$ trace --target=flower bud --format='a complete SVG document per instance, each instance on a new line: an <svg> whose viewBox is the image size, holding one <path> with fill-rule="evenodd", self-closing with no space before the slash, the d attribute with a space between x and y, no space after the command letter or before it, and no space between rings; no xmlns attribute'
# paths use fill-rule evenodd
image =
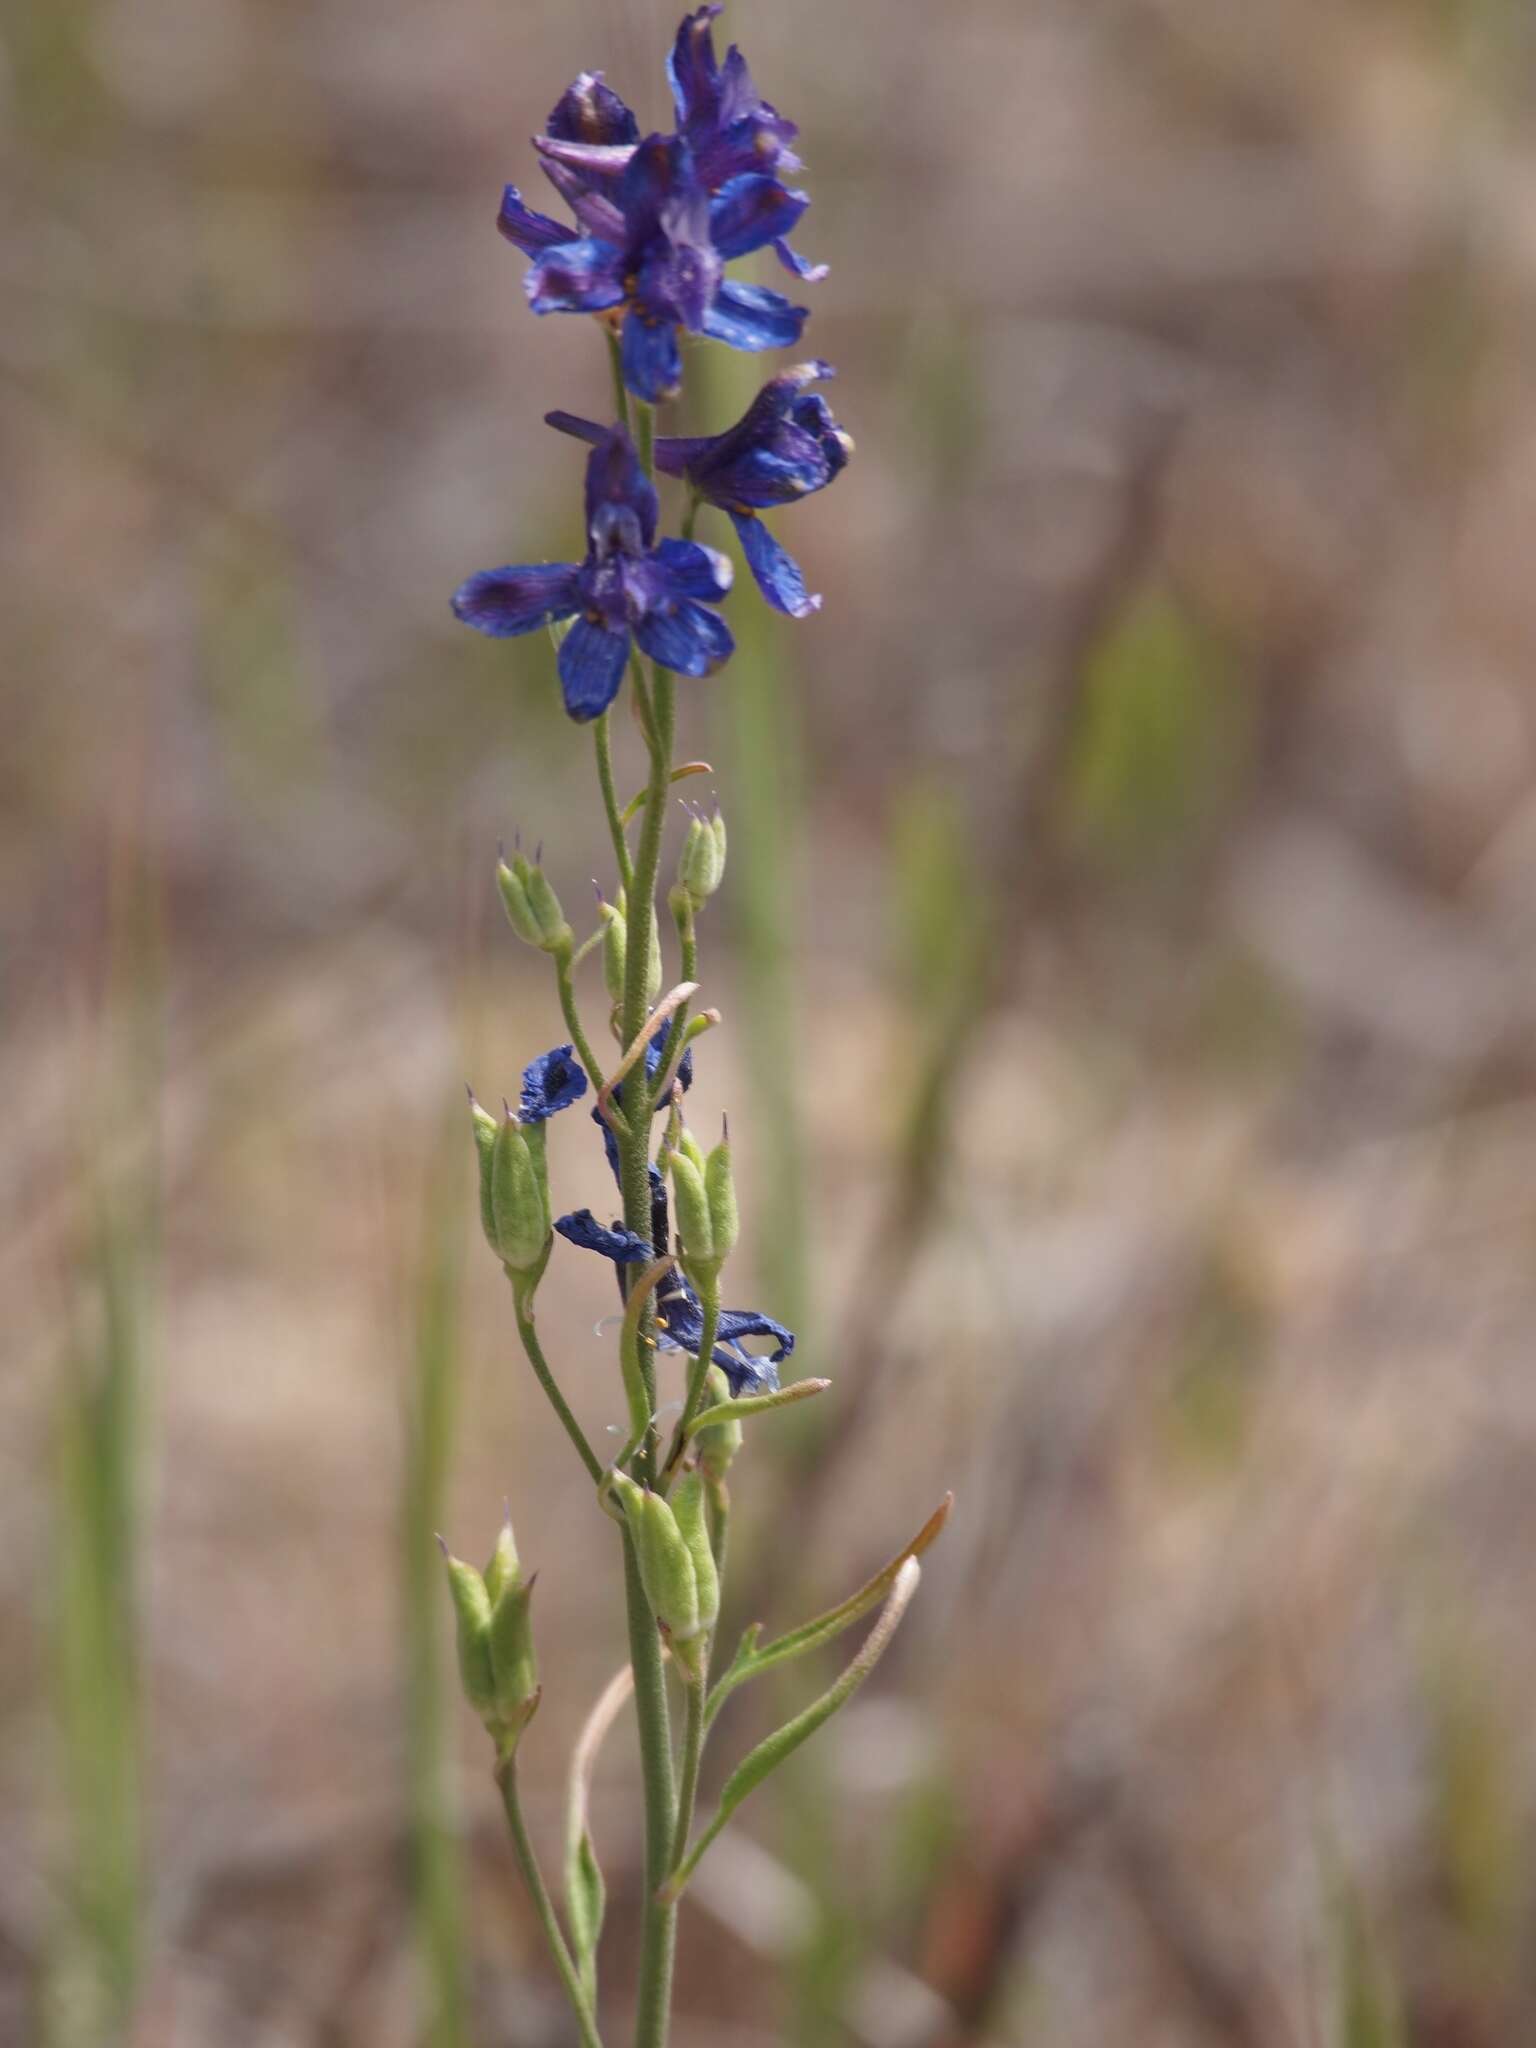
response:
<svg viewBox="0 0 1536 2048"><path fill-rule="evenodd" d="M704 1476L694 1469L685 1474L674 1489L671 1499L673 1514L694 1566L700 1627L706 1631L713 1630L719 1611L719 1579L707 1524Z"/></svg>
<svg viewBox="0 0 1536 2048"><path fill-rule="evenodd" d="M463 1690L468 1703L483 1718L495 1712L495 1685L490 1649L491 1603L482 1575L471 1566L452 1555L442 1543L450 1593L455 1608L458 1660Z"/></svg>
<svg viewBox="0 0 1536 2048"><path fill-rule="evenodd" d="M701 1630L697 1576L691 1551L665 1498L639 1486L622 1471L614 1470L609 1481L622 1506L634 1542L639 1573L650 1606L684 1668L693 1671Z"/></svg>
<svg viewBox="0 0 1536 2048"><path fill-rule="evenodd" d="M726 846L724 821L717 810L708 820L698 811L691 818L679 858L678 881L695 911L701 910L704 904L719 888L724 873Z"/></svg>
<svg viewBox="0 0 1536 2048"><path fill-rule="evenodd" d="M733 1460L743 1444L743 1429L740 1420L728 1419L698 1430L694 1439L702 1470L710 1481L718 1483L724 1479ZM731 1399L729 1381L719 1367L711 1364L706 1375L706 1399L709 1406L723 1405Z"/></svg>
<svg viewBox="0 0 1536 2048"><path fill-rule="evenodd" d="M723 1260L734 1247L739 1237L739 1218L732 1171L728 1130L723 1130L721 1142L709 1153L705 1168L705 1189L708 1203L715 1256Z"/></svg>
<svg viewBox="0 0 1536 2048"><path fill-rule="evenodd" d="M569 949L574 939L557 896L538 862L530 863L518 849L509 865L503 857L498 863L496 877L506 912L519 938L551 955Z"/></svg>
<svg viewBox="0 0 1536 2048"><path fill-rule="evenodd" d="M527 1273L539 1265L551 1234L550 1208L544 1176L530 1146L528 1134L509 1111L496 1130L491 1155L490 1192L493 1248L512 1272Z"/></svg>
<svg viewBox="0 0 1536 2048"><path fill-rule="evenodd" d="M685 1257L693 1266L708 1269L717 1263L710 1210L704 1173L689 1152L689 1137L685 1132L679 1148L672 1153L668 1161L674 1192L677 1231Z"/></svg>

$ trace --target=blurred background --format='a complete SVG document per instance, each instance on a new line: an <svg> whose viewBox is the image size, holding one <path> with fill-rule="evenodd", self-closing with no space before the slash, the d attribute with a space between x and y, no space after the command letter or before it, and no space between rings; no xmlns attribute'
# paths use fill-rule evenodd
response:
<svg viewBox="0 0 1536 2048"><path fill-rule="evenodd" d="M786 1625L843 1596L955 1489L959 1505L891 1660L705 1862L682 1923L679 2047L1498 2048L1536 2037L1532 1599L1536 1157L1536 17L1518 0L845 0L729 10L764 92L802 124L816 352L860 452L845 478L777 523L827 605L793 626L737 588L730 671L682 691L680 752L709 760L733 836L728 884L704 920L705 992L727 1019L701 1050L695 1122L731 1110L749 1233L726 1293L792 1322L826 1399L758 1426L740 1466L728 1624ZM4 987L0 1626L0 2040L56 2048L554 2048L571 2037L503 1840L482 1737L458 1708L433 1529L481 1556L508 1496L538 1594L545 1701L525 1766L534 1832L555 1859L568 1743L622 1653L611 1545L524 1365L475 1216L463 1081L493 1103L562 1031L542 967L505 929L490 876L499 837L537 838L573 916L607 872L586 736L561 715L546 642L483 643L451 621L447 595L475 567L579 552L579 458L539 415L607 406L604 351L582 322L532 319L493 219L503 179L539 196L527 138L577 70L596 65L656 125L674 13L647 0L422 9L387 0L13 0L0 31ZM606 1267L559 1250L540 1298L545 1344L590 1431L618 1422ZM596 1828L613 1898L604 1982L623 2012L637 1881L637 1791L624 1727L599 1772ZM692 420L734 418L764 365L702 348L689 357ZM559 1205L610 1204L590 1125L572 1116L550 1138ZM812 1673L720 1723L727 1759L805 1697ZM619 781L637 785L642 750L618 722Z"/></svg>

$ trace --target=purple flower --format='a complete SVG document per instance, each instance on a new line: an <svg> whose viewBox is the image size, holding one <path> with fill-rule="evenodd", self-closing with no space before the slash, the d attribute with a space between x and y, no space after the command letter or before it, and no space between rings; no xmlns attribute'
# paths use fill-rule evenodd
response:
<svg viewBox="0 0 1536 2048"><path fill-rule="evenodd" d="M728 557L697 543L668 538L655 544L657 497L622 426L603 433L587 463L586 523L590 546L583 563L509 566L472 575L455 594L452 607L461 621L492 637L518 636L566 618L576 619L559 644L558 665L566 708L572 718L586 722L604 712L618 691L633 640L660 665L691 677L709 674L731 656L735 642L723 621L711 609L731 586L732 572Z"/></svg>
<svg viewBox="0 0 1536 2048"><path fill-rule="evenodd" d="M551 1116L580 1100L587 1093L588 1081L585 1072L573 1058L573 1045L566 1044L539 1056L523 1070L518 1116L518 1122L524 1125L544 1122Z"/></svg>
<svg viewBox="0 0 1536 2048"><path fill-rule="evenodd" d="M684 477L697 496L725 511L733 522L753 575L769 604L791 616L802 617L820 607L821 598L808 594L798 565L772 536L757 514L767 507L791 503L825 487L845 467L853 449L852 439L836 422L824 400L805 387L835 374L827 363L814 361L796 366L767 382L740 421L719 435L692 438L662 437L655 444L656 466L665 473ZM601 441L607 429L564 412L551 412L545 420L557 429L591 442Z"/></svg>
<svg viewBox="0 0 1536 2048"><path fill-rule="evenodd" d="M585 1208L555 1220L554 1228L558 1233L579 1248L592 1251L618 1264L648 1264L655 1255L646 1240L616 1224L611 1230L599 1224L590 1209Z"/></svg>
<svg viewBox="0 0 1536 2048"><path fill-rule="evenodd" d="M712 193L722 191L738 178L799 170L800 161L790 148L798 128L759 96L739 47L730 46L722 63L716 60L711 23L723 11L720 5L708 3L686 16L680 25L667 64L679 130L693 152L701 179ZM813 266L793 252L780 232L772 240L782 264L802 279L817 280L826 274L826 266Z"/></svg>
<svg viewBox="0 0 1536 2048"><path fill-rule="evenodd" d="M675 394L681 382L680 328L751 351L793 345L807 314L776 292L725 280L724 264L786 235L803 213L807 199L757 171L733 179L713 196L696 171L689 147L681 137L655 134L634 146L540 137L535 144L577 214L583 233L574 239L524 204L516 188L507 186L498 223L503 234L533 258L524 286L535 312L607 313L618 325L625 382L638 396L652 403Z"/></svg>

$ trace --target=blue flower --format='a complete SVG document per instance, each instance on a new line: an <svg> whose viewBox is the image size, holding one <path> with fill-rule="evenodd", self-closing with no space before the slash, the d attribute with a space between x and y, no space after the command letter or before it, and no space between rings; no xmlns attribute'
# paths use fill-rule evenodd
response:
<svg viewBox="0 0 1536 2048"><path fill-rule="evenodd" d="M730 657L735 644L725 623L710 609L730 587L733 572L728 557L697 543L668 538L655 545L657 498L625 430L617 426L603 433L586 465L586 522L590 545L583 563L509 566L471 576L453 596L454 614L478 631L497 637L517 636L562 619L576 617L559 646L558 665L567 712L578 721L590 720L605 711L619 689L633 640L660 665L692 677L709 674Z"/></svg>
<svg viewBox="0 0 1536 2048"><path fill-rule="evenodd" d="M779 1383L776 1366L794 1351L795 1335L776 1320L757 1311L723 1309L718 1318L713 1360L725 1372L733 1396L776 1389ZM658 1351L679 1351L696 1358L703 1335L703 1309L698 1296L675 1264L662 1275L655 1292L655 1334ZM611 1230L600 1225L590 1210L584 1209L555 1220L554 1230L572 1243L606 1258L619 1267L650 1262L653 1250L640 1237L616 1224ZM746 1351L742 1339L751 1336L772 1337L776 1348L766 1356Z"/></svg>
<svg viewBox="0 0 1536 2048"><path fill-rule="evenodd" d="M679 130L694 154L699 176L711 192L721 192L737 178L795 171L802 166L790 147L798 132L795 125L759 96L739 47L731 45L722 64L716 59L711 22L723 11L719 4L707 4L688 14L680 24L667 65ZM813 266L790 249L782 233L776 233L772 243L782 263L801 279L816 280L826 275L826 266Z"/></svg>
<svg viewBox="0 0 1536 2048"><path fill-rule="evenodd" d="M524 1125L544 1122L551 1116L580 1100L587 1092L588 1080L584 1070L573 1059L573 1045L568 1044L555 1048L530 1062L523 1071L517 1121Z"/></svg>
<svg viewBox="0 0 1536 2048"><path fill-rule="evenodd" d="M783 237L797 223L808 201L761 171L734 177L714 195L698 175L686 140L654 134L635 146L539 137L535 145L573 206L584 234L551 241L558 224L526 207L515 187L507 187L498 223L504 235L533 257L524 288L535 312L606 313L618 326L626 385L652 403L675 394L681 383L680 329L705 334L742 349L757 350L793 345L808 312L773 291L725 280L724 264Z"/></svg>
<svg viewBox="0 0 1536 2048"><path fill-rule="evenodd" d="M799 618L819 608L821 598L808 594L798 565L772 536L757 514L764 508L790 503L825 487L846 465L853 450L852 438L837 424L824 400L805 387L834 374L829 364L815 360L796 366L767 382L740 421L719 435L690 438L661 437L655 444L656 466L665 473L684 477L697 496L727 512L735 527L749 565L766 600L778 610ZM607 429L561 411L545 415L548 424L590 442L601 441Z"/></svg>

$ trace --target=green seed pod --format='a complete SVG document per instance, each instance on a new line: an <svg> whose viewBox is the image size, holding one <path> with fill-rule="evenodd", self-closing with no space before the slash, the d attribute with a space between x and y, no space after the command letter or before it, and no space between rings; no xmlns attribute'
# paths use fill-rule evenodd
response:
<svg viewBox="0 0 1536 2048"><path fill-rule="evenodd" d="M739 1420L730 1419L714 1424L698 1431L694 1439L703 1472L710 1479L717 1482L724 1479L733 1460L743 1444L743 1428ZM706 1377L706 1403L711 1406L725 1404L730 1398L729 1383L719 1366L710 1365Z"/></svg>
<svg viewBox="0 0 1536 2048"><path fill-rule="evenodd" d="M491 1160L491 1201L494 1249L513 1272L529 1272L539 1264L551 1234L551 1223L547 1190L523 1129L509 1111L496 1131Z"/></svg>
<svg viewBox="0 0 1536 2048"><path fill-rule="evenodd" d="M510 866L504 858L497 864L496 879L512 927L525 942L553 955L570 949L574 938L558 898L541 867L516 851Z"/></svg>
<svg viewBox="0 0 1536 2048"><path fill-rule="evenodd" d="M739 1217L733 1179L728 1134L726 1129L720 1142L708 1156L704 1175L715 1256L723 1260L734 1247L739 1237Z"/></svg>
<svg viewBox="0 0 1536 2048"><path fill-rule="evenodd" d="M706 1631L713 1630L719 1611L719 1581L707 1524L704 1477L698 1470L687 1472L672 1491L671 1504L675 1520L687 1547L694 1566L700 1627Z"/></svg>
<svg viewBox="0 0 1536 2048"><path fill-rule="evenodd" d="M490 1650L491 1604L482 1575L471 1566L453 1556L443 1544L450 1593L456 1614L458 1660L463 1690L469 1705L484 1718L495 1713L495 1684Z"/></svg>
<svg viewBox="0 0 1536 2048"><path fill-rule="evenodd" d="M617 1007L623 1004L627 937L621 892L620 904L616 905L604 901L600 902L600 913L603 923L602 953L605 984L611 1001Z"/></svg>
<svg viewBox="0 0 1536 2048"><path fill-rule="evenodd" d="M495 1548L483 1574L489 1599L494 1607L504 1587L519 1582L520 1568L516 1551L510 1513L508 1512L499 1531Z"/></svg>
<svg viewBox="0 0 1536 2048"><path fill-rule="evenodd" d="M536 1709L540 1693L530 1616L533 1581L524 1582L515 1574L500 1587L490 1609L489 1645L494 1694L494 1714L499 1727L492 1730L502 1745L519 1734Z"/></svg>
<svg viewBox="0 0 1536 2048"><path fill-rule="evenodd" d="M480 1215L485 1236L492 1249L497 1250L496 1235L492 1202L492 1163L497 1127L496 1119L478 1103L471 1090L469 1094L473 1135L479 1162Z"/></svg>
<svg viewBox="0 0 1536 2048"><path fill-rule="evenodd" d="M700 1631L697 1579L693 1559L670 1506L661 1496L637 1485L629 1476L616 1470L609 1481L623 1508L634 1540L641 1581L654 1614L675 1648L696 1638Z"/></svg>
<svg viewBox="0 0 1536 2048"><path fill-rule="evenodd" d="M678 881L695 911L702 909L705 903L718 889L723 876L725 852L724 829L718 813L711 820L696 812L690 821L679 858Z"/></svg>
<svg viewBox="0 0 1536 2048"><path fill-rule="evenodd" d="M685 1257L696 1266L709 1267L717 1259L704 1174L688 1150L690 1140L685 1132L680 1148L672 1153L668 1163L674 1190L677 1230Z"/></svg>

